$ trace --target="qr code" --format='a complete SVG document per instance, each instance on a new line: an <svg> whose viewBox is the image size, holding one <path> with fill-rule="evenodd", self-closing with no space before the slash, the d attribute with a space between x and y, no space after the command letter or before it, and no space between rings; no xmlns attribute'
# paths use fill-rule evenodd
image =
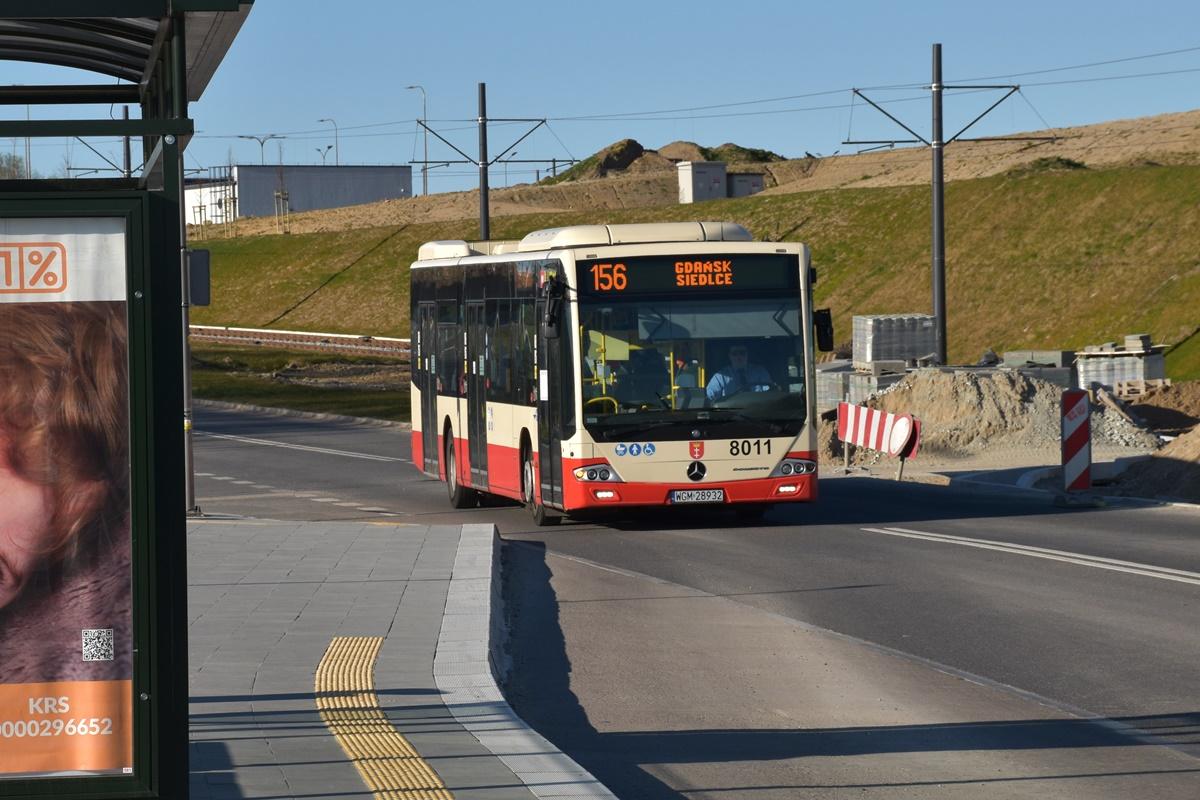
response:
<svg viewBox="0 0 1200 800"><path fill-rule="evenodd" d="M114 629L82 629L82 661L114 661Z"/></svg>

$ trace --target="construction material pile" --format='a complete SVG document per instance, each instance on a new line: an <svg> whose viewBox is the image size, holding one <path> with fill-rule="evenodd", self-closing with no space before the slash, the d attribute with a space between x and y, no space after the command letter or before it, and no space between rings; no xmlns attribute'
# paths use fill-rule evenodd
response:
<svg viewBox="0 0 1200 800"><path fill-rule="evenodd" d="M1055 384L1008 370L979 372L926 369L911 373L894 385L868 399L866 405L895 413L909 414L921 421L922 454L958 458L1003 451L1056 451L1060 446L1060 402L1062 389ZM1156 449L1160 441L1153 433L1107 409L1094 406L1092 410L1092 443L1098 449L1116 448L1144 451ZM827 455L835 455L836 443L830 443L823 447Z"/></svg>
<svg viewBox="0 0 1200 800"><path fill-rule="evenodd" d="M1167 498L1200 504L1200 425L1170 442L1150 458L1131 465L1119 482L1119 492L1130 495Z"/></svg>
<svg viewBox="0 0 1200 800"><path fill-rule="evenodd" d="M1184 434L1200 423L1200 381L1185 381L1175 383L1146 393L1130 401L1130 412L1145 422L1150 428L1163 435L1176 436Z"/></svg>
<svg viewBox="0 0 1200 800"><path fill-rule="evenodd" d="M1175 437L1149 459L1133 464L1122 476L1117 488L1122 494L1167 498L1200 504L1200 381L1186 381L1162 388L1137 398L1131 406L1131 412L1162 434Z"/></svg>

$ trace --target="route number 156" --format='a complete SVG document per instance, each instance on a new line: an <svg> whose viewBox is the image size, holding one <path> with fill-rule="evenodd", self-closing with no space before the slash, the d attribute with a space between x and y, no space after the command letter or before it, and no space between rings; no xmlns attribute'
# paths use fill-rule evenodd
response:
<svg viewBox="0 0 1200 800"><path fill-rule="evenodd" d="M623 291L627 286L626 264L620 263L612 264L598 263L591 266L595 291Z"/></svg>

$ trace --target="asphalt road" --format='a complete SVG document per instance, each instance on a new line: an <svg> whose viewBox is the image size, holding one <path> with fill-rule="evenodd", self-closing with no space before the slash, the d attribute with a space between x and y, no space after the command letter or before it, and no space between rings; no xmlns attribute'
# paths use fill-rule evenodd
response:
<svg viewBox="0 0 1200 800"><path fill-rule="evenodd" d="M1064 512L1038 496L986 493L862 478L823 479L819 503L774 511L761 525L745 526L710 512L534 528L522 509L501 505L462 512L450 511L442 484L423 478L407 463L408 437L395 429L201 409L196 425L197 498L205 511L278 518L353 519L385 515L431 522L495 521L505 538L514 668L506 690L522 715L623 797L834 797L870 793L888 797L1200 797L1200 513L1193 509L1123 506Z"/></svg>

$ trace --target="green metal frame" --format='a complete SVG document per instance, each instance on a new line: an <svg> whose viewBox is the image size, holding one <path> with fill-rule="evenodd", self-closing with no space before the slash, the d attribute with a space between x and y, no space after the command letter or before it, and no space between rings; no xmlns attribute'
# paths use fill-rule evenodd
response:
<svg viewBox="0 0 1200 800"><path fill-rule="evenodd" d="M0 137L125 136L142 138L145 167L140 178L87 180L0 180L0 217L120 217L126 221L131 483L131 534L133 538L134 775L0 779L0 800L46 798L101 800L121 798L186 798L188 794L187 587L183 432L180 423L184 406L182 277L184 250L182 150L194 129L188 114L187 20L195 13L207 19L249 9L250 0L0 0L0 21L17 19L37 33L37 43L3 57L54 64L77 57L105 75L129 71L129 52L145 52L146 60L137 84L0 87L0 105L33 102L59 104L108 103L118 96L139 101L141 119L0 121ZM104 51L84 50L71 17L100 22L106 34L120 40L107 65ZM209 50L202 73L209 76L224 53ZM230 41L237 26L225 30Z"/></svg>

